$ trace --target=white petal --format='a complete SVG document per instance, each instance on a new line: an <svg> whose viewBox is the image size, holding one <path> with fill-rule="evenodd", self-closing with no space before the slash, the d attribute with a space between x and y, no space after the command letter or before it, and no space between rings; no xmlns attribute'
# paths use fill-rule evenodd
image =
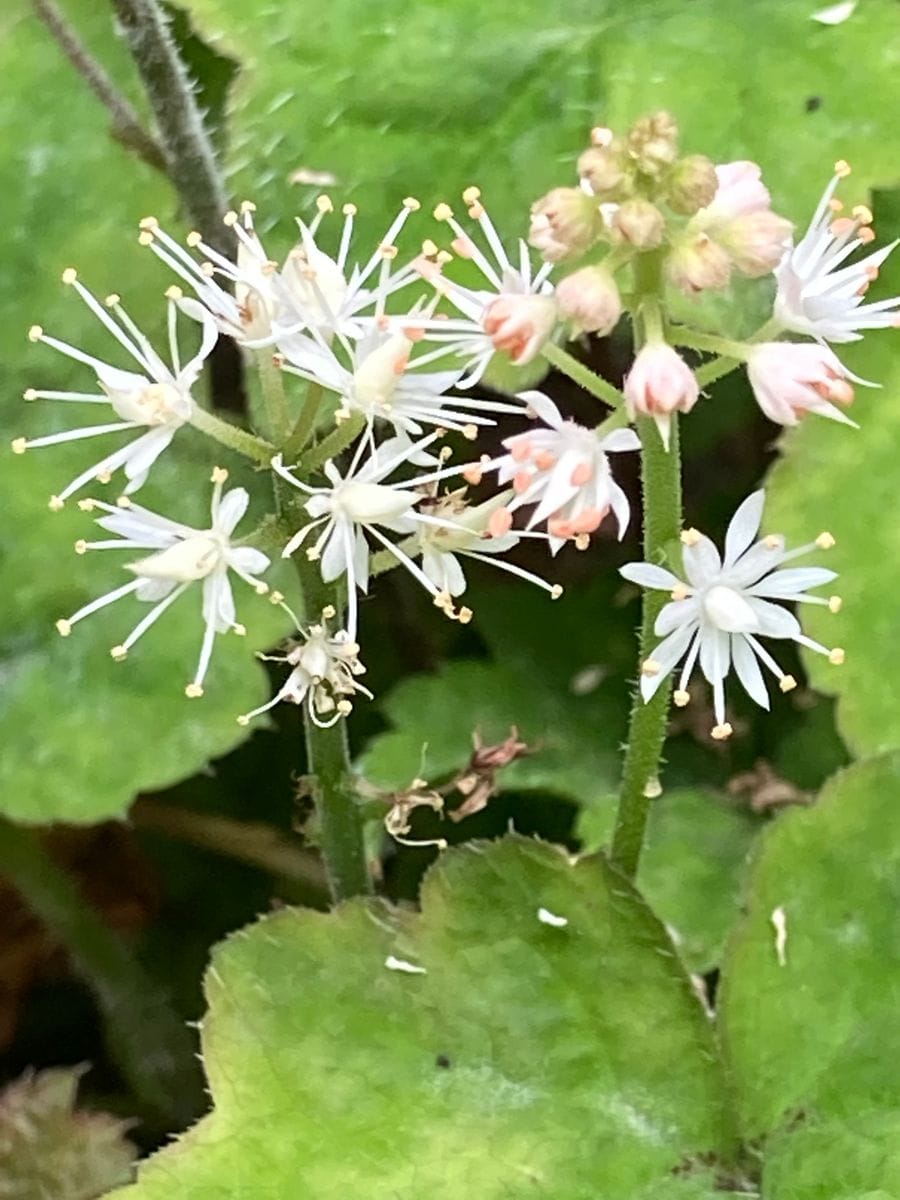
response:
<svg viewBox="0 0 900 1200"><path fill-rule="evenodd" d="M663 681L685 654L696 630L696 624L691 623L678 629L662 641L651 653L650 658L659 665L659 671L652 675L641 675L640 686L642 697L646 703L655 693Z"/></svg>
<svg viewBox="0 0 900 1200"><path fill-rule="evenodd" d="M663 637L686 623L696 623L698 618L699 602L694 597L686 599L667 603L658 615L654 627L654 633L658 636Z"/></svg>
<svg viewBox="0 0 900 1200"><path fill-rule="evenodd" d="M726 533L724 562L726 566L732 565L740 555L746 551L754 541L759 531L765 499L765 491L758 490L742 502L732 517Z"/></svg>
<svg viewBox="0 0 900 1200"><path fill-rule="evenodd" d="M756 596L781 596L800 593L832 581L837 577L837 572L824 568L790 568L774 572L749 589L750 594Z"/></svg>
<svg viewBox="0 0 900 1200"><path fill-rule="evenodd" d="M737 633L731 640L731 651L736 672L747 694L760 706L768 710L770 706L768 694L756 656L747 640Z"/></svg>
<svg viewBox="0 0 900 1200"><path fill-rule="evenodd" d="M231 548L228 553L228 560L232 563L241 571L246 574L255 576L264 572L270 565L269 557L257 549L248 546Z"/></svg>
<svg viewBox="0 0 900 1200"><path fill-rule="evenodd" d="M553 401L540 391L531 390L518 393L518 398L526 402L539 419L553 428L559 428L563 423L563 416Z"/></svg>
<svg viewBox="0 0 900 1200"><path fill-rule="evenodd" d="M655 589L670 591L682 582L671 572L659 566L643 562L629 563L620 568L620 573L625 579L644 587Z"/></svg>
<svg viewBox="0 0 900 1200"><path fill-rule="evenodd" d="M219 505L216 520L217 530L226 536L230 536L245 513L249 503L249 496L245 488L232 488L222 499Z"/></svg>
<svg viewBox="0 0 900 1200"><path fill-rule="evenodd" d="M345 533L346 525L342 522L336 522L325 544L321 558L321 573L323 581L332 582L341 576L347 570L347 559Z"/></svg>
<svg viewBox="0 0 900 1200"><path fill-rule="evenodd" d="M632 451L640 449L640 440L635 432L631 429L620 429L614 431L601 440L600 445L605 452L619 452Z"/></svg>
<svg viewBox="0 0 900 1200"><path fill-rule="evenodd" d="M713 684L721 680L727 675L730 664L730 635L709 624L704 624L701 631L700 658L701 669L708 682Z"/></svg>
<svg viewBox="0 0 900 1200"><path fill-rule="evenodd" d="M755 613L759 622L759 631L763 636L778 638L796 638L801 632L800 624L794 615L783 607L749 595L748 601Z"/></svg>
<svg viewBox="0 0 900 1200"><path fill-rule="evenodd" d="M717 548L708 537L701 535L697 541L691 545L682 545L682 559L685 572L690 583L695 586L703 586L708 583L721 571L721 562Z"/></svg>

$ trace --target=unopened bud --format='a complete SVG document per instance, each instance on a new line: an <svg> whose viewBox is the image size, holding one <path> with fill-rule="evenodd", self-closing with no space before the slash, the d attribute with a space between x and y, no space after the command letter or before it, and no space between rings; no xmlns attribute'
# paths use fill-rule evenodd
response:
<svg viewBox="0 0 900 1200"><path fill-rule="evenodd" d="M677 411L689 412L697 401L699 390L696 378L682 358L667 344L660 342L646 344L639 352L623 386L628 415L633 421L637 415L650 416L655 420L664 444L668 447L671 414Z"/></svg>
<svg viewBox="0 0 900 1200"><path fill-rule="evenodd" d="M622 311L621 300L618 288L610 272L602 266L588 266L577 271L564 278L557 286L556 298L561 316L572 323L577 331L597 334L603 336L611 332L618 322Z"/></svg>
<svg viewBox="0 0 900 1200"><path fill-rule="evenodd" d="M658 247L662 242L665 231L665 221L659 209L649 201L644 199L633 199L625 202L618 207L612 219L613 228L626 241L640 250L649 250Z"/></svg>
<svg viewBox="0 0 900 1200"><path fill-rule="evenodd" d="M577 168L579 176L587 182L593 195L597 197L609 197L619 189L626 179L621 146L617 142L604 146L593 145L578 158Z"/></svg>
<svg viewBox="0 0 900 1200"><path fill-rule="evenodd" d="M714 164L703 155L690 155L680 160L676 165L669 180L667 199L670 207L676 212L685 215L693 215L700 209L709 205L715 196L718 186L718 180Z"/></svg>
<svg viewBox="0 0 900 1200"><path fill-rule="evenodd" d="M510 293L500 295L486 308L482 320L482 326L491 339L496 350L505 351L514 364L523 365L532 361L552 334L558 318L557 302L551 297L544 295L519 295Z"/></svg>
<svg viewBox="0 0 900 1200"><path fill-rule="evenodd" d="M596 200L578 188L555 188L532 206L529 243L538 250L546 261L555 262L568 258L576 258L586 252L603 232L603 221Z"/></svg>
<svg viewBox="0 0 900 1200"><path fill-rule="evenodd" d="M641 118L635 122L628 134L626 143L628 152L640 172L651 177L657 177L677 160L678 126L672 115L665 111L659 111Z"/></svg>
<svg viewBox="0 0 900 1200"><path fill-rule="evenodd" d="M769 209L760 209L738 217L724 225L716 236L730 254L735 266L742 273L752 278L758 278L770 273L776 268L790 245L793 227L791 222L777 215Z"/></svg>
<svg viewBox="0 0 900 1200"><path fill-rule="evenodd" d="M682 236L674 240L665 264L666 275L672 284L688 295L695 295L703 290L724 288L729 283L731 269L731 260L727 251L705 233L692 232L689 227Z"/></svg>

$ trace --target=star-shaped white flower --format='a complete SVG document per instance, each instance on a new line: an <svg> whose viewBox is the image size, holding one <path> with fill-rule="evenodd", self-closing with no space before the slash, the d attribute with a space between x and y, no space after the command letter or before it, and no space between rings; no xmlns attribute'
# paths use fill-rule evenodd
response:
<svg viewBox="0 0 900 1200"><path fill-rule="evenodd" d="M435 216L449 225L455 235L452 247L458 257L471 261L484 277L488 287L470 288L443 276L441 269L447 255L437 252L436 245L425 243L426 256L419 260L419 271L456 310L458 315L429 318L421 322L426 340L439 345L429 356L434 359L451 353L464 361L465 375L458 384L462 389L478 383L496 351L504 350L513 362L521 366L533 360L550 337L559 320L553 287L548 278L554 264L548 263L534 269L527 243L519 239L517 262L510 259L491 220L480 201L479 189L472 187L462 194L470 216L477 221L488 247L485 252L458 222L447 204L437 205Z"/></svg>
<svg viewBox="0 0 900 1200"><path fill-rule="evenodd" d="M492 463L490 469L497 468L500 485L512 482L514 495L506 507L493 514L490 527L495 536L508 531L512 524L512 513L524 506L535 506L525 526L529 530L546 521L551 551L554 555L566 541L573 538L583 549L590 534L597 530L611 509L617 519L620 539L624 534L630 518L630 507L625 493L612 477L607 454L638 449L640 445L637 435L631 429L618 429L601 438L595 431L564 418L554 403L541 392L526 392L521 395L543 425L503 440L507 453Z"/></svg>
<svg viewBox="0 0 900 1200"><path fill-rule="evenodd" d="M32 439L16 438L11 445L15 452L123 431L146 430L135 439L98 461L71 481L50 503L51 508L60 509L67 498L93 480L105 481L121 468L129 481L124 494L132 494L143 485L153 464L170 443L178 429L190 419L194 407L190 391L218 337L216 326L208 315L203 317L201 344L197 352L182 366L176 333L179 294L175 291L168 300L168 325L171 366L164 361L121 306L118 295L109 295L103 305L79 282L75 270L67 269L63 274L63 281L74 288L90 309L139 367L140 373L115 367L45 333L40 326L33 326L29 332L30 341L41 342L93 369L99 392L71 392L27 389L25 400L45 399L72 403L109 405L120 420L116 422L82 427Z"/></svg>
<svg viewBox="0 0 900 1200"><path fill-rule="evenodd" d="M684 661L674 700L680 707L688 702L687 684L698 660L703 674L712 687L716 724L711 734L719 740L729 737L733 729L726 720L724 683L732 665L749 697L768 710L769 700L759 661L775 675L783 692L797 685L792 676L785 674L759 641L760 637L790 640L824 655L834 664L843 662L844 650L828 648L804 635L796 616L773 600L824 605L834 612L840 609L840 599L807 595L807 590L833 581L836 572L822 568L782 568L784 564L817 548L825 550L835 543L830 534L823 533L811 544L787 552L782 536L773 535L756 542L766 494L760 490L741 503L726 531L724 558L710 540L691 528L682 534L682 558L686 582L657 564L633 563L620 569L625 578L644 587L671 592L672 600L663 607L655 623L655 633L663 639L642 665L641 694L647 703L678 663Z"/></svg>
<svg viewBox="0 0 900 1200"><path fill-rule="evenodd" d="M833 197L838 184L850 172L847 163L838 162L834 176L821 199L806 233L799 243L787 253L776 270L777 290L773 315L782 328L811 336L820 341L840 343L858 340L863 336L860 331L897 326L900 309L900 296L867 304L863 302L868 286L877 276L881 266L898 243L894 242L853 262L846 261L859 249L873 243L872 214L864 205L855 206L850 217L840 215L843 205Z"/></svg>
<svg viewBox="0 0 900 1200"><path fill-rule="evenodd" d="M205 629L196 673L184 691L189 698L201 697L216 635L230 630L243 635L244 627L237 623L229 571L264 595L269 586L257 577L269 567L269 557L252 547L232 544L231 537L250 500L245 489L236 487L223 496L222 491L228 472L216 467L212 476L211 524L208 529L198 530L129 503L119 508L94 499L79 502L84 511L100 510L106 514L95 523L116 536L108 540L76 543L77 552L113 549L141 549L153 552L127 566L134 579L89 603L56 624L61 636L69 636L75 623L127 595L134 594L139 601L155 603L122 643L113 647L110 654L117 661L124 660L132 646L193 583L202 582L202 616Z"/></svg>
<svg viewBox="0 0 900 1200"><path fill-rule="evenodd" d="M284 701L298 705L304 704L312 722L320 728L331 727L352 711L352 696L358 693L372 699L372 693L357 680L366 671L359 659L360 647L344 629L331 634L327 623L336 613L330 606L323 611L321 622L307 628L299 627L300 640L290 639L284 655L260 655L263 660L289 664L292 669L285 683L270 701L237 718L239 724L246 725L252 719Z"/></svg>

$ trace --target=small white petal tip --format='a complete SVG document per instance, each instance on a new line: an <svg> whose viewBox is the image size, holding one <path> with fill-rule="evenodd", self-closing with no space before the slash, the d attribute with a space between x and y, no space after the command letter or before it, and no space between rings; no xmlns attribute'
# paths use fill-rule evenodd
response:
<svg viewBox="0 0 900 1200"><path fill-rule="evenodd" d="M406 974L423 975L428 973L425 968L414 964L406 960L401 959L393 955L389 955L385 960L384 966L390 970Z"/></svg>
<svg viewBox="0 0 900 1200"><path fill-rule="evenodd" d="M544 907L539 907L537 911L537 919L544 924L556 928L565 928L568 924L568 918L555 914Z"/></svg>

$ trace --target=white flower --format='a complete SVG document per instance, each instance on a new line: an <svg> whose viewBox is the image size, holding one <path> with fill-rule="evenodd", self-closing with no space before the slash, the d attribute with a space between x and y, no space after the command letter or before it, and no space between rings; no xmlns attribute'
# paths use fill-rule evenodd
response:
<svg viewBox="0 0 900 1200"><path fill-rule="evenodd" d="M632 430L619 429L600 439L593 430L564 419L554 403L539 391L521 394L544 425L503 440L507 453L489 465L497 470L500 485L512 482L514 497L506 506L493 514L489 528L495 536L510 531L513 513L520 507L535 505L525 527L530 530L546 520L551 551L554 555L567 539L573 538L583 547L611 509L617 519L620 539L624 534L631 516L627 497L611 475L607 453L639 449L639 439Z"/></svg>
<svg viewBox="0 0 900 1200"><path fill-rule="evenodd" d="M435 245L426 243L426 250L437 258L434 263L423 257L417 266L422 274L449 302L460 315L430 318L421 322L427 340L440 345L430 356L434 358L453 353L464 360L466 375L458 384L461 389L478 383L496 350L505 350L515 364L523 365L533 360L552 333L558 319L552 285L547 281L553 264L545 264L534 270L527 244L519 239L517 263L509 259L492 221L480 201L479 189L472 187L462 194L470 216L477 221L487 244L486 251L461 227L447 204L438 205L434 216L448 224L455 236L451 246L459 257L471 261L485 279L488 287L469 288L443 276L440 268L447 255L438 254Z"/></svg>
<svg viewBox="0 0 900 1200"><path fill-rule="evenodd" d="M835 543L830 534L823 533L812 544L786 552L782 536L770 536L754 543L759 530L765 495L759 490L743 502L734 515L726 532L724 560L710 540L692 529L682 533L682 560L687 583L659 565L635 562L620 569L623 577L644 587L672 592L672 600L661 609L654 632L663 639L642 665L641 694L647 703L679 662L684 661L674 700L680 707L688 702L687 683L697 662L713 690L716 725L711 733L718 739L728 738L733 728L726 722L724 683L732 664L746 692L757 703L768 710L770 701L758 662L773 672L785 693L797 685L793 677L784 673L758 639L762 637L790 639L828 657L835 665L843 661L843 650L827 648L804 635L796 616L773 600L824 605L837 612L841 599L806 595L806 590L834 580L835 572L821 568L781 568L783 564L817 548L826 549Z"/></svg>
<svg viewBox="0 0 900 1200"><path fill-rule="evenodd" d="M164 262L192 287L202 304L213 314L221 329L240 342L254 347L275 342L283 353L288 351L293 336L308 329L318 331L323 337L360 338L384 312L387 297L421 277L410 263L394 271L392 265L397 255L395 240L410 214L419 208L418 201L408 197L374 252L361 264L349 264L356 207L350 203L343 207L344 221L336 254L333 258L318 246L317 236L322 219L334 209L328 196L318 197L316 217L308 225L298 220L300 239L282 264L268 258L253 225L254 204L244 202L239 220L237 213L227 213L226 222L238 237L238 252L234 263L192 233L187 244L206 255L208 262L200 264L150 218L143 222L142 238ZM227 281L225 288L215 280L217 275Z"/></svg>
<svg viewBox="0 0 900 1200"><path fill-rule="evenodd" d="M301 640L290 640L284 655L260 655L263 660L289 664L292 668L287 680L272 699L258 708L237 718L239 724L246 725L252 719L284 701L299 705L305 703L311 721L320 728L329 728L352 711L351 697L358 692L372 700L372 693L358 681L357 677L366 671L359 659L359 646L345 630L329 633L327 623L336 613L330 606L323 611L321 623L312 625L307 629L299 628Z"/></svg>
<svg viewBox="0 0 900 1200"><path fill-rule="evenodd" d="M39 325L29 331L30 340L43 343L92 368L96 376L99 392L68 392L27 389L26 400L42 399L111 406L119 420L112 423L83 427L33 439L16 438L11 446L16 453L24 453L27 449L63 443L120 431L145 430L139 437L105 457L72 480L50 503L52 509L61 508L66 499L93 479L105 482L116 470L123 469L128 481L125 494L136 492L145 481L152 464L169 445L176 431L191 418L194 403L189 393L218 337L214 322L208 316L203 320L200 350L182 366L176 337L177 301L171 296L168 303L168 325L171 366L167 365L120 305L118 295L107 296L104 306L78 280L74 269L65 270L62 281L74 287L85 303L139 366L140 373L117 368L45 333Z"/></svg>
<svg viewBox="0 0 900 1200"><path fill-rule="evenodd" d="M235 606L228 571L232 572L263 595L269 587L256 577L270 565L268 557L252 547L232 545L231 535L247 508L249 498L245 488L234 488L222 497L222 486L229 473L217 467L212 474L213 487L210 528L200 531L129 503L118 508L94 499L79 502L84 511L99 509L107 514L95 523L117 536L109 540L75 543L79 554L94 549L145 549L153 553L127 566L136 578L91 602L56 624L61 636L68 636L77 621L129 594L154 605L120 645L112 647L111 656L118 661L123 660L132 646L191 585L202 580L202 614L205 628L198 665L193 679L185 689L187 697L201 697L216 635L230 630L243 635L244 627L235 621Z"/></svg>
<svg viewBox="0 0 900 1200"><path fill-rule="evenodd" d="M477 426L496 424L485 413L521 413L521 405L472 397L448 397L443 394L459 382L462 371L424 372L418 370L420 362L410 358L414 343L420 336L415 314L411 314L408 326L382 331L374 328L355 344L345 349L350 363L346 367L333 349L320 337L296 337L286 348L287 370L338 394L341 402L335 418L345 419L356 413L363 414L370 426L377 420L390 424L398 435L421 435L426 425L458 430L474 438Z"/></svg>
<svg viewBox="0 0 900 1200"><path fill-rule="evenodd" d="M774 309L775 320L785 329L814 337L820 341L842 343L861 339L863 330L897 326L900 296L864 305L863 300L867 289L896 245L896 241L852 263L846 263L856 250L874 241L871 212L863 205L853 208L851 216L835 216L843 207L833 196L839 181L850 172L845 162L836 163L836 173L821 199L808 229L801 241L787 253L776 270L777 290Z"/></svg>
<svg viewBox="0 0 900 1200"><path fill-rule="evenodd" d="M391 438L374 448L370 436L361 438L345 476L330 459L322 467L330 486L317 488L297 479L283 464L280 454L271 460L274 471L309 497L304 506L312 519L293 535L282 551L282 557L290 557L314 531L320 531L317 541L305 551L310 561L319 561L323 580L330 583L346 575L348 598L347 630L351 639L357 638L358 590L367 593L370 570L370 547L365 534L373 536L434 598L435 604L453 619L459 619L448 593L441 592L405 551L385 536L383 529L403 535L412 535L421 524L442 525L447 522L416 511L416 506L425 496L413 490L422 483L434 482L449 474L459 474L461 469L437 470L429 475L392 484L383 482L400 466L415 459L439 438L437 433L411 444L407 438Z"/></svg>
<svg viewBox="0 0 900 1200"><path fill-rule="evenodd" d="M806 413L811 412L856 427L854 423L832 402L846 406L854 400L853 388L848 381L849 373L834 353L826 346L815 343L770 342L754 344L747 349L747 370L749 379L759 406L768 418L784 426L796 425Z"/></svg>
<svg viewBox="0 0 900 1200"><path fill-rule="evenodd" d="M433 496L420 501L419 509L447 524L423 524L417 532L418 546L416 557L421 557L423 571L440 593L456 598L465 592L467 584L461 559L469 559L488 564L535 584L550 593L554 600L564 591L559 584L551 584L532 572L498 557L519 544L522 537L541 536L521 531L512 531L493 536L489 528L494 513L503 509L512 494L503 492L478 505L472 506L466 503L463 489L440 496Z"/></svg>

